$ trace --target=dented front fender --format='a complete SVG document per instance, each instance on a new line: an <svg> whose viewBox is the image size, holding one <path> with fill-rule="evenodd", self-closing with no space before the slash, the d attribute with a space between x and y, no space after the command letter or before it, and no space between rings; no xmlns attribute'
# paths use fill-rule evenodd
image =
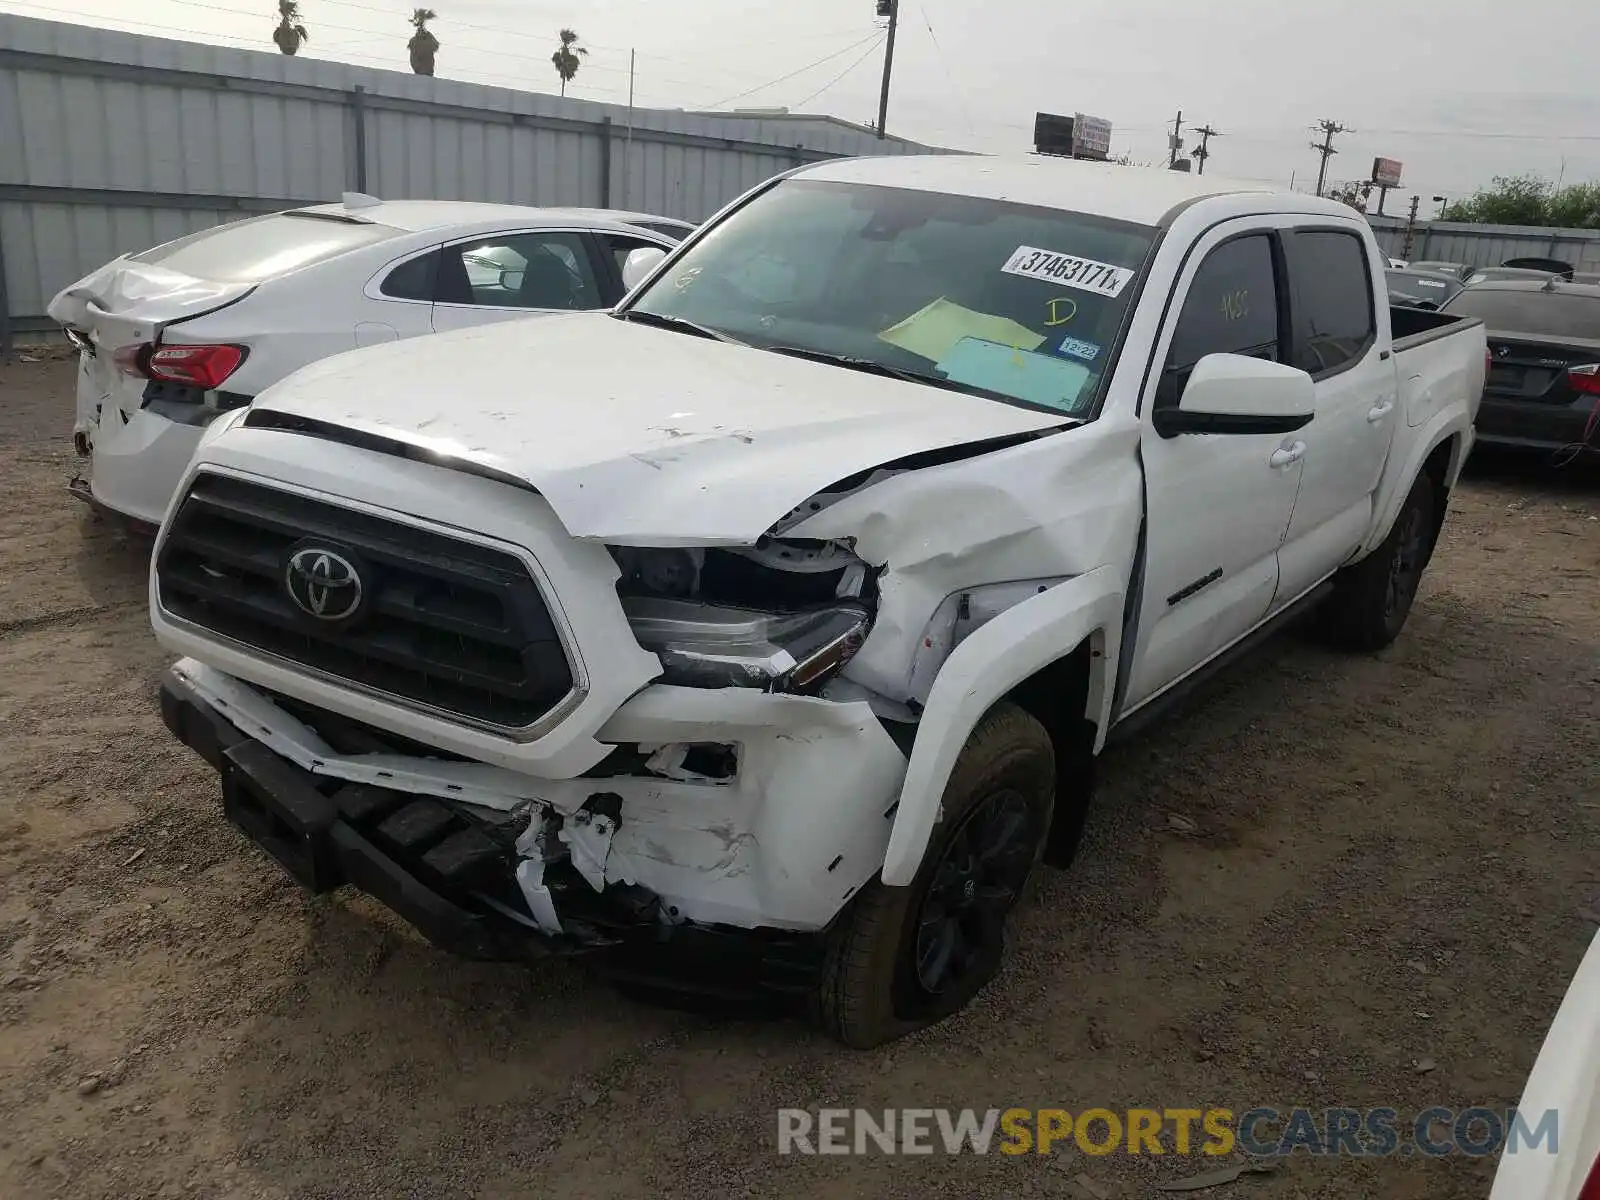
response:
<svg viewBox="0 0 1600 1200"><path fill-rule="evenodd" d="M917 874L939 815L944 789L966 740L984 713L1026 678L1067 655L1089 638L1095 653L1085 715L1103 731L1107 725L1119 650L1124 600L1124 574L1104 566L1064 582L1014 606L977 629L952 652L935 681L921 719L885 855L882 878L888 886L908 886Z"/></svg>

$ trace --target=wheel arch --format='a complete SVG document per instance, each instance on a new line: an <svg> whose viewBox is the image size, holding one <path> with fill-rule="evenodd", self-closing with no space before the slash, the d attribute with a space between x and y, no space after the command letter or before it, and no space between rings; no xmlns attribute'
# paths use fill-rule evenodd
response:
<svg viewBox="0 0 1600 1200"><path fill-rule="evenodd" d="M1058 780L1073 780L1101 744L1108 721L1122 629L1124 582L1113 568L1102 567L1066 581L1015 606L980 627L956 647L935 680L916 732L904 782L896 806L882 874L884 884L901 887L913 881L937 821L943 793L958 755L974 727L997 702L1011 700L1035 717L1051 734L1056 747ZM1075 842L1083 816L1069 805L1060 810L1048 850L1057 858L1062 844Z"/></svg>
<svg viewBox="0 0 1600 1200"><path fill-rule="evenodd" d="M1430 560L1444 522L1450 493L1464 463L1467 438L1461 433L1452 433L1431 449L1421 468L1420 475L1430 481L1434 501L1427 556Z"/></svg>
<svg viewBox="0 0 1600 1200"><path fill-rule="evenodd" d="M1420 430L1403 468L1392 476L1393 482L1378 495L1382 505L1356 561L1367 556L1386 539L1417 479L1426 471L1434 481L1436 520L1440 520L1449 491L1459 474L1471 445L1471 422L1468 413L1442 413L1434 422Z"/></svg>

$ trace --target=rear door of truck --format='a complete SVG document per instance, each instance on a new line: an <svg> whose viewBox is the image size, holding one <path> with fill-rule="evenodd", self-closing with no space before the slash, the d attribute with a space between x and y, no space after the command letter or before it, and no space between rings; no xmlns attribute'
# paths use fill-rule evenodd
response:
<svg viewBox="0 0 1600 1200"><path fill-rule="evenodd" d="M1310 373L1316 385L1316 419L1302 431L1306 445L1303 476L1279 562L1281 575L1273 607L1283 607L1320 582L1360 547L1371 523L1374 498L1399 418L1396 373L1392 359L1384 261L1369 234L1358 222L1341 223L1315 218L1284 232L1283 243L1292 293L1292 364Z"/></svg>

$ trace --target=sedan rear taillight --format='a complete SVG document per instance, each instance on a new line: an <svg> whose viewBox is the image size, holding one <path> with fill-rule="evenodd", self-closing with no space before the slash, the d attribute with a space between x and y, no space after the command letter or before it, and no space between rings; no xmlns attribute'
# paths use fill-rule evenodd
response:
<svg viewBox="0 0 1600 1200"><path fill-rule="evenodd" d="M1579 392L1600 396L1600 364L1585 364L1577 366L1569 367L1567 373L1570 384Z"/></svg>
<svg viewBox="0 0 1600 1200"><path fill-rule="evenodd" d="M126 375L141 377L146 377L145 363L153 348L149 343L136 343L116 348L113 353L113 361L117 370Z"/></svg>
<svg viewBox="0 0 1600 1200"><path fill-rule="evenodd" d="M161 348L147 342L119 347L113 356L117 369L124 374L209 391L217 388L242 364L247 352L245 347L223 344L168 345Z"/></svg>
<svg viewBox="0 0 1600 1200"><path fill-rule="evenodd" d="M209 391L218 388L238 367L245 357L245 348L238 346L224 345L170 345L155 349L144 363L144 372L150 379L183 385Z"/></svg>

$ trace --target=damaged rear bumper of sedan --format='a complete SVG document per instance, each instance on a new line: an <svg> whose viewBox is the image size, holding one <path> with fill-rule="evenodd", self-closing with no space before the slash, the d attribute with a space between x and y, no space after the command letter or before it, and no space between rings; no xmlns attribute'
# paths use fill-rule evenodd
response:
<svg viewBox="0 0 1600 1200"><path fill-rule="evenodd" d="M627 780L602 776L566 781L590 793L580 808L565 813L532 799L512 809L487 803L490 791L425 781L429 768L479 766L379 752L343 761L374 763L369 781L342 779L308 768L258 724L273 703L265 696L187 660L170 670L161 687L162 719L174 735L211 765L220 776L225 817L313 894L352 886L393 910L438 948L462 958L493 961L525 961L550 956L581 957L605 977L713 998L780 998L801 996L816 983L830 920L812 929L694 919L681 913L676 899L633 880L606 877L602 860L618 825L631 820L632 797L624 798Z"/></svg>

